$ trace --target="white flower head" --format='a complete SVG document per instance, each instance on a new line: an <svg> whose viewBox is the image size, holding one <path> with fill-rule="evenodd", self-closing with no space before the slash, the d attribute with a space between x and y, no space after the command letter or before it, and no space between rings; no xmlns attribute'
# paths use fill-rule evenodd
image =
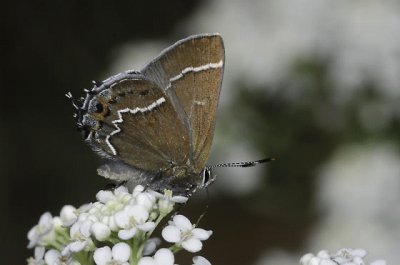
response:
<svg viewBox="0 0 400 265"><path fill-rule="evenodd" d="M45 260L43 259L44 257L45 252L45 248L43 247L35 247L34 252L34 257L30 257L27 261L28 265L45 265Z"/></svg>
<svg viewBox="0 0 400 265"><path fill-rule="evenodd" d="M95 249L93 257L96 264L97 265L105 265L109 264L118 265L129 265L128 261L130 257L131 253L131 251L129 245L125 243L121 242L116 244L111 248L107 246L101 248Z"/></svg>
<svg viewBox="0 0 400 265"><path fill-rule="evenodd" d="M182 246L186 250L190 252L199 252L202 248L202 241L206 240L212 235L212 231L208 231L200 228L196 228L191 223L185 216L181 215L175 215L171 223L163 229L162 234L163 238L168 242L175 243Z"/></svg>
<svg viewBox="0 0 400 265"><path fill-rule="evenodd" d="M92 224L93 226L93 221L88 218L82 218L82 220L78 220L78 221L74 223L70 229L70 236L71 240L69 244L65 247L62 253L64 255L69 255L71 252L74 253L78 252L84 249L93 245L93 242L90 236L92 235L91 230Z"/></svg>
<svg viewBox="0 0 400 265"><path fill-rule="evenodd" d="M115 214L115 221L118 226L123 229L118 232L119 238L126 240L131 238L135 236L138 230L145 231L145 232L150 231L155 228L155 222L147 221L149 217L149 213L144 206L138 205L128 205L121 211Z"/></svg>
<svg viewBox="0 0 400 265"><path fill-rule="evenodd" d="M138 265L173 265L175 259L173 254L171 250L166 248L162 248L158 250L153 257L144 257L139 260Z"/></svg>
<svg viewBox="0 0 400 265"><path fill-rule="evenodd" d="M171 212L175 203L186 203L188 199L187 197L178 195L177 196L173 196L173 194L171 190L164 190L164 194L162 194L152 190L148 191L155 197L159 199L158 204L159 211L164 214L167 214Z"/></svg>

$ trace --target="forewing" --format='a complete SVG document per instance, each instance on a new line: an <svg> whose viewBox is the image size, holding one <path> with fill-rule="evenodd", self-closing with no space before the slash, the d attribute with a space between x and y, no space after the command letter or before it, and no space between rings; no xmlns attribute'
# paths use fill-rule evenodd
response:
<svg viewBox="0 0 400 265"><path fill-rule="evenodd" d="M164 89L166 94L170 97L180 117L185 125L189 129L190 143L190 160L196 172L200 172L204 167L209 155L215 128L216 116L218 103L222 81L224 66L224 48L222 39L218 34L212 35L197 35L181 41L175 44L166 50L157 58L145 67L141 72L146 76L154 80Z"/></svg>

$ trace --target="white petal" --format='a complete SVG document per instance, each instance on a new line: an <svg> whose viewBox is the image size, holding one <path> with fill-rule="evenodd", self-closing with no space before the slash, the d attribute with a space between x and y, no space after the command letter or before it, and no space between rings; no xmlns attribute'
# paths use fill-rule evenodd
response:
<svg viewBox="0 0 400 265"><path fill-rule="evenodd" d="M317 257L325 259L329 259L330 257L330 256L327 250L322 250L317 253Z"/></svg>
<svg viewBox="0 0 400 265"><path fill-rule="evenodd" d="M78 237L80 232L79 231L80 227L80 223L76 222L78 223L74 223L70 229L70 237L73 239Z"/></svg>
<svg viewBox="0 0 400 265"><path fill-rule="evenodd" d="M118 232L118 237L123 240L126 240L130 239L135 236L137 232L137 228L131 228L133 229L121 230Z"/></svg>
<svg viewBox="0 0 400 265"><path fill-rule="evenodd" d="M133 216L135 220L139 223L141 223L145 222L148 218L149 214L145 207L141 205L136 205L132 206L128 206L126 210L126 211L129 216Z"/></svg>
<svg viewBox="0 0 400 265"><path fill-rule="evenodd" d="M36 230L37 228L37 226L36 226L32 228L31 229L28 233L28 236L27 236L30 241L27 247L30 249L36 246L38 242L40 237L39 236L39 235Z"/></svg>
<svg viewBox="0 0 400 265"><path fill-rule="evenodd" d="M148 210L150 210L153 206L155 201L155 197L153 196L149 193L140 193L142 194L138 194L136 198L136 203L144 207Z"/></svg>
<svg viewBox="0 0 400 265"><path fill-rule="evenodd" d="M315 256L311 258L308 264L311 265L320 265L320 263L321 259L317 257L315 257Z"/></svg>
<svg viewBox="0 0 400 265"><path fill-rule="evenodd" d="M88 219L84 221L81 225L79 230L82 235L86 238L89 238L91 234L90 231L91 231L91 227L93 223L91 220Z"/></svg>
<svg viewBox="0 0 400 265"><path fill-rule="evenodd" d="M95 250L93 256L94 260L97 265L104 265L112 259L112 253L110 247L106 246L105 247L99 248Z"/></svg>
<svg viewBox="0 0 400 265"><path fill-rule="evenodd" d="M70 205L65 205L61 210L60 212L60 216L62 223L63 226L68 227L72 225L77 219L76 210L77 212L76 208Z"/></svg>
<svg viewBox="0 0 400 265"><path fill-rule="evenodd" d="M155 225L155 223L153 222L147 222L141 225L136 226L141 230L146 232L151 230L154 229Z"/></svg>
<svg viewBox="0 0 400 265"><path fill-rule="evenodd" d="M111 232L110 228L106 225L100 222L97 222L92 225L91 230L94 236L97 240L102 241L106 240L111 234Z"/></svg>
<svg viewBox="0 0 400 265"><path fill-rule="evenodd" d="M124 186L120 186L115 189L114 190L114 194L118 196L124 195L128 193L128 189Z"/></svg>
<svg viewBox="0 0 400 265"><path fill-rule="evenodd" d="M112 249L112 255L114 259L121 262L125 262L128 261L131 253L131 250L128 244L121 242L116 244L115 244Z"/></svg>
<svg viewBox="0 0 400 265"><path fill-rule="evenodd" d="M114 200L115 198L114 194L110 191L108 191L100 190L96 195L97 200L105 204L109 201Z"/></svg>
<svg viewBox="0 0 400 265"><path fill-rule="evenodd" d="M86 203L88 204L84 204L79 207L78 211L81 213L87 212L88 211L92 209L93 207L98 205L99 204L90 203Z"/></svg>
<svg viewBox="0 0 400 265"><path fill-rule="evenodd" d="M325 259L320 261L319 265L335 265L339 264L329 259Z"/></svg>
<svg viewBox="0 0 400 265"><path fill-rule="evenodd" d="M52 216L49 212L45 212L40 218L39 223L40 226L44 226L47 227L52 225Z"/></svg>
<svg viewBox="0 0 400 265"><path fill-rule="evenodd" d="M194 256L192 260L194 264L195 265L211 265L211 263L205 258L201 256L195 256L195 258Z"/></svg>
<svg viewBox="0 0 400 265"><path fill-rule="evenodd" d="M154 260L156 261L157 265L173 265L174 263L174 256L171 250L170 250L166 248L161 248L156 252L154 256Z"/></svg>
<svg viewBox="0 0 400 265"><path fill-rule="evenodd" d="M147 240L143 249L142 255L145 256L152 254L156 250L157 246L161 244L161 239L156 237L155 238L151 238Z"/></svg>
<svg viewBox="0 0 400 265"><path fill-rule="evenodd" d="M47 251L45 255L45 260L46 264L52 265L55 264L59 264L57 263L56 263L61 255L61 253L59 251L52 249L48 251Z"/></svg>
<svg viewBox="0 0 400 265"><path fill-rule="evenodd" d="M192 225L188 218L182 215L175 215L173 218L173 222L179 229L183 231L192 229Z"/></svg>
<svg viewBox="0 0 400 265"><path fill-rule="evenodd" d="M130 224L129 216L126 210L118 212L114 215L114 217L115 223L121 228L128 228Z"/></svg>
<svg viewBox="0 0 400 265"><path fill-rule="evenodd" d="M52 221L53 230L54 229L63 227L62 226L62 222L60 218L61 217L56 216L58 217L54 217Z"/></svg>
<svg viewBox="0 0 400 265"><path fill-rule="evenodd" d="M304 255L303 255L301 259L300 260L300 264L303 265L308 265L310 260L315 256L311 253L309 253Z"/></svg>
<svg viewBox="0 0 400 265"><path fill-rule="evenodd" d="M70 249L70 245L72 244L69 244L65 246L61 251L61 255L64 256L68 257L72 255L72 253Z"/></svg>
<svg viewBox="0 0 400 265"><path fill-rule="evenodd" d="M353 258L352 262L356 265L365 265L365 263L364 263L362 258L357 256Z"/></svg>
<svg viewBox="0 0 400 265"><path fill-rule="evenodd" d="M135 186L132 192L133 197L135 197L139 194L144 191L144 186L140 185L136 185L138 186Z"/></svg>
<svg viewBox="0 0 400 265"><path fill-rule="evenodd" d="M110 216L110 217L107 224L108 224L108 225L112 231L117 231L121 228L117 225L114 214L113 216Z"/></svg>
<svg viewBox="0 0 400 265"><path fill-rule="evenodd" d="M183 196L173 196L171 200L172 201L176 203L186 203L188 199L187 197Z"/></svg>
<svg viewBox="0 0 400 265"><path fill-rule="evenodd" d="M211 236L213 232L210 230L208 231L200 228L196 228L192 230L192 235L201 240L206 240Z"/></svg>
<svg viewBox="0 0 400 265"><path fill-rule="evenodd" d="M156 198L164 198L164 195L156 191L148 189L147 192L149 193Z"/></svg>
<svg viewBox="0 0 400 265"><path fill-rule="evenodd" d="M156 261L151 257L144 257L140 259L138 263L138 265L157 265Z"/></svg>
<svg viewBox="0 0 400 265"><path fill-rule="evenodd" d="M89 241L74 241L76 242L72 242L69 246L70 251L73 252L78 252L82 250L87 246L88 242Z"/></svg>
<svg viewBox="0 0 400 265"><path fill-rule="evenodd" d="M31 240L37 237L38 236L37 231L37 225L33 227L29 230L29 231L27 235L27 237L30 241Z"/></svg>
<svg viewBox="0 0 400 265"><path fill-rule="evenodd" d="M181 239L181 233L179 229L175 226L169 225L162 230L162 237L168 242L175 243L180 241Z"/></svg>
<svg viewBox="0 0 400 265"><path fill-rule="evenodd" d="M45 248L43 247L35 247L34 252L34 256L35 260L39 260L43 258L45 253Z"/></svg>
<svg viewBox="0 0 400 265"><path fill-rule="evenodd" d="M201 241L196 238L191 238L187 240L186 239L183 243L182 241L182 247L188 251L194 253L200 251L202 249L202 245Z"/></svg>

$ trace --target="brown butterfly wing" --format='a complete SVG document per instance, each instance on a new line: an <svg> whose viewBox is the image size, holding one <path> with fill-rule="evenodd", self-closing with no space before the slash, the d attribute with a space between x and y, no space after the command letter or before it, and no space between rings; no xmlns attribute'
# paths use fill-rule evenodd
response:
<svg viewBox="0 0 400 265"><path fill-rule="evenodd" d="M144 75L158 83L160 87L164 88L166 94L170 97L175 108L180 118L189 130L190 144L190 159L195 172L199 172L203 169L208 158L212 143L214 133L218 103L222 81L224 66L224 48L222 39L218 34L212 35L197 35L181 41L172 46L166 50L157 58L147 65L142 71Z"/></svg>
<svg viewBox="0 0 400 265"><path fill-rule="evenodd" d="M138 169L150 172L156 172L168 168L173 164L183 165L187 163L190 148L188 131L178 117L170 99L158 85L148 80L139 74L124 74L111 82L109 86L93 97L89 103L87 115L91 115L100 121L101 129L96 131L96 135L91 138L91 145L105 152L110 158L114 158ZM96 113L96 108L89 105L97 106L101 104L102 113Z"/></svg>

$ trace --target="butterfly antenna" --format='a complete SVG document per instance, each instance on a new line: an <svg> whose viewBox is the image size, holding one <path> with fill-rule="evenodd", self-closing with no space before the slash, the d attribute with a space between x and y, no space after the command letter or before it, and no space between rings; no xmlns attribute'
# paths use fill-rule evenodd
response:
<svg viewBox="0 0 400 265"><path fill-rule="evenodd" d="M274 157L269 157L271 158L267 158L254 161L237 162L225 163L219 164L210 166L209 169L220 167L252 167L262 163L265 163L276 160Z"/></svg>

